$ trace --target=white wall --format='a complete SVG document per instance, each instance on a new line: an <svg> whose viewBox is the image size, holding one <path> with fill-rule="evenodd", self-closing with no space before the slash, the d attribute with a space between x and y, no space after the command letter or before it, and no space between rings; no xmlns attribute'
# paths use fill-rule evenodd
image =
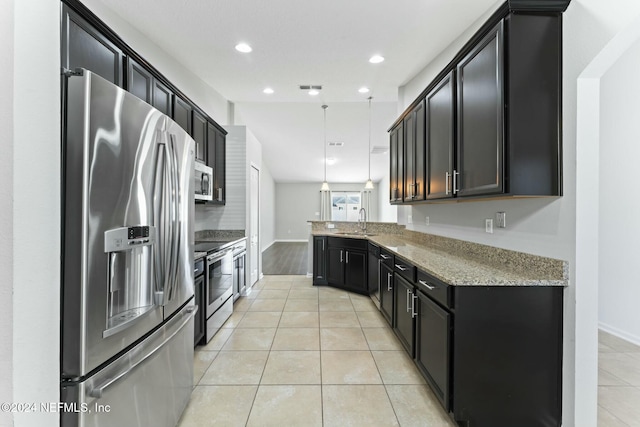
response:
<svg viewBox="0 0 640 427"><path fill-rule="evenodd" d="M261 231L261 251L263 251L273 244L275 240L275 228L276 210L275 206L276 198L276 184L269 170L263 162L260 177L260 189L261 211L260 221Z"/></svg>
<svg viewBox="0 0 640 427"><path fill-rule="evenodd" d="M6 100L4 91L0 102L5 139L2 147L11 146L6 150L9 166L1 174L12 173L12 177L0 184L3 205L0 223L2 257L0 263L2 311L9 309L0 319L3 352L1 356L3 397L7 393L13 393L5 402L59 402L60 220L60 94L60 45L60 7L58 2L46 0L22 1L10 0L3 3L2 29L3 65L3 85L13 86L13 93L9 88ZM58 424L58 413L14 413L13 426L54 426ZM2 424L11 423L10 418L1 418ZM34 187L34 171L37 171L37 187Z"/></svg>
<svg viewBox="0 0 640 427"><path fill-rule="evenodd" d="M610 3L597 0L573 0L564 16L563 45L563 163L564 197L556 199L519 200L405 207L399 208L398 223L407 224L408 215L412 215L413 223L409 228L477 242L567 260L570 264L570 286L565 290L563 376L563 426L590 426L596 424L597 374L591 365L576 364L576 348L598 348L591 344L582 345L582 341L593 341L596 334L576 328L576 288L581 285L575 281L576 273L576 113L578 108L576 87L578 75L614 35L627 25L640 11L640 3L632 0L618 0ZM399 91L401 112L453 56L476 29L475 25L428 66L413 80ZM507 212L507 228L490 235L483 232L483 218L488 218L501 209ZM427 214L432 225L428 227L422 225ZM598 316L594 311L589 316Z"/></svg>
<svg viewBox="0 0 640 427"><path fill-rule="evenodd" d="M308 241L311 229L307 221L320 220L320 191L321 183L276 183L276 210L275 235L277 241ZM366 213L368 221L379 221L379 205L377 188L379 184L374 184L376 188L371 193L370 211ZM351 184L345 183L329 183L331 191L363 191L364 183Z"/></svg>
<svg viewBox="0 0 640 427"><path fill-rule="evenodd" d="M102 0L82 0L82 3L101 19L113 30L132 48L153 66L220 125L227 125L227 100L214 89L172 57L168 56L166 52L108 8Z"/></svg>
<svg viewBox="0 0 640 427"><path fill-rule="evenodd" d="M637 264L640 259L640 222L638 218L640 211L640 198L635 190L640 178L640 169L635 166L635 159L640 159L640 52L640 35L635 34L636 42L607 71L600 80L600 128L599 172L600 179L599 194L599 324L604 329L640 345L640 312L638 306L640 291ZM640 20L634 26L640 25Z"/></svg>
<svg viewBox="0 0 640 427"><path fill-rule="evenodd" d="M389 201L389 194L390 180L388 173L377 185L378 193L378 222L397 222L398 215L397 214L397 208L395 205L391 205Z"/></svg>
<svg viewBox="0 0 640 427"><path fill-rule="evenodd" d="M14 116L13 106L14 94L13 82L14 60L14 0L3 3L3 12L0 16L0 51L4 59L4 63L0 70L0 127L8 137L3 139L1 147L5 160L0 171L0 370L3 374L0 380L0 402L13 402L13 300L12 296L13 290L13 215L14 205L13 200L14 166L13 156L14 150L13 126ZM0 415L0 426L11 425L13 417L11 413L2 411Z"/></svg>

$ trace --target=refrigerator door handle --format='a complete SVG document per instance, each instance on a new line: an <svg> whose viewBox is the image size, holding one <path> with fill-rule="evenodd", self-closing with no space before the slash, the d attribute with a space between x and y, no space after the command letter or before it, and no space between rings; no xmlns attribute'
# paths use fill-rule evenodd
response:
<svg viewBox="0 0 640 427"><path fill-rule="evenodd" d="M161 343L148 352L144 357L137 361L124 371L120 372L115 376L111 378L99 385L94 387L88 392L89 396L96 398L101 398L106 390L107 388L128 375L141 364L152 356L174 337L175 335L179 333L186 324L192 319L196 312L198 306L191 306L186 308L184 318L181 322L179 327L178 327Z"/></svg>
<svg viewBox="0 0 640 427"><path fill-rule="evenodd" d="M179 185L180 181L178 161L176 152L174 135L169 134L171 160L171 173L173 188L172 206L171 207L173 224L171 238L171 274L170 278L171 282L168 300L173 300L177 288L177 284L179 273L179 266L178 259L180 247L180 199L180 190Z"/></svg>
<svg viewBox="0 0 640 427"><path fill-rule="evenodd" d="M161 277L158 278L159 288L157 293L160 304L164 306L168 304L170 296L171 285L173 256L171 243L173 234L173 222L171 217L173 208L172 195L173 191L172 162L167 132L160 132L158 144L162 148L163 160L162 174L160 178L161 186L161 201L157 215L160 231L158 253L156 260ZM157 158L160 159L160 153Z"/></svg>

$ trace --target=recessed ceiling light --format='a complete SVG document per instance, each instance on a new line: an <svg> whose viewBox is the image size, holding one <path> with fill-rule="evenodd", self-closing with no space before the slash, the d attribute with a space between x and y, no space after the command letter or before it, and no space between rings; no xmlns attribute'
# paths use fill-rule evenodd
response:
<svg viewBox="0 0 640 427"><path fill-rule="evenodd" d="M369 62L375 64L380 63L384 61L384 57L383 57L379 55L373 55L369 60Z"/></svg>
<svg viewBox="0 0 640 427"><path fill-rule="evenodd" d="M235 48L236 50L243 53L248 53L252 51L252 47L245 43L240 43L235 46Z"/></svg>
<svg viewBox="0 0 640 427"><path fill-rule="evenodd" d="M358 91L360 93L368 93L370 91L369 88L365 87L361 87Z"/></svg>
<svg viewBox="0 0 640 427"><path fill-rule="evenodd" d="M273 94L274 92L274 90L272 88L268 87L263 90L263 93L268 94Z"/></svg>
<svg viewBox="0 0 640 427"><path fill-rule="evenodd" d="M318 95L320 93L319 90L315 89L310 89L308 92L309 95L314 96Z"/></svg>

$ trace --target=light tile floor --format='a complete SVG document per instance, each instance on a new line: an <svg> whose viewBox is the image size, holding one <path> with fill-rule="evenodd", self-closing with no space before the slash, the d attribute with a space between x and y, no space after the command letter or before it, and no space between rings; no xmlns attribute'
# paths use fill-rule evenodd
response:
<svg viewBox="0 0 640 427"><path fill-rule="evenodd" d="M640 426L640 347L603 331L599 331L598 396L598 427L633 427Z"/></svg>
<svg viewBox="0 0 640 427"><path fill-rule="evenodd" d="M231 426L364 426L368 427L401 426L454 427L386 322L368 297L326 287L314 287L306 276L266 276L255 285L250 295L235 302L233 315L207 345L196 348L194 368L194 389L191 400L179 423L179 427Z"/></svg>

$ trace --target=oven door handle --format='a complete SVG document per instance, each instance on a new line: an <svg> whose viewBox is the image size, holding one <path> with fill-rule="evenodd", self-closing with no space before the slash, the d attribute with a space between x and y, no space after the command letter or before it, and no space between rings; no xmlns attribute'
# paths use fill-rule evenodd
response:
<svg viewBox="0 0 640 427"><path fill-rule="evenodd" d="M207 263L209 264L214 263L221 260L226 256L233 250L231 249L224 249L226 250L219 251L207 256Z"/></svg>

